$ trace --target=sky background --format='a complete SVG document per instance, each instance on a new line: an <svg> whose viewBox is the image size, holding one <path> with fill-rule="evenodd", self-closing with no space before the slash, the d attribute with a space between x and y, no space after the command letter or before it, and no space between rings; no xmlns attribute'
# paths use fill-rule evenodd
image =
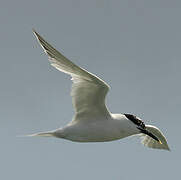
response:
<svg viewBox="0 0 181 180"><path fill-rule="evenodd" d="M145 180L162 179L167 180L180 178L181 154L180 132L181 122L180 118L181 102L181 0L175 0L111 0L43 0L0 0L0 49L1 53L0 70L0 163L0 179L7 180L48 180L52 179L71 180L127 180L134 179ZM66 125L71 119L74 113L71 102L70 91L71 84L70 77L58 71L50 66L46 56L33 35L32 28L34 28L49 42L75 63L97 75L109 84L111 88L107 98L107 105L112 113L132 113L143 119L146 124L152 124L160 128L167 138L171 152L146 148L141 144L139 137L131 137L116 141L104 143L79 143L53 138L22 138L16 136L54 129Z"/></svg>

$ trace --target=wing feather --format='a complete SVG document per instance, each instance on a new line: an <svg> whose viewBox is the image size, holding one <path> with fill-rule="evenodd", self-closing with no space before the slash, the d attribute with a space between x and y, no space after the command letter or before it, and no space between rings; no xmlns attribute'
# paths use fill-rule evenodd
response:
<svg viewBox="0 0 181 180"><path fill-rule="evenodd" d="M37 32L33 30L34 33L40 44L49 58L51 65L60 71L61 71L67 74L71 75L73 83L71 92L72 100L73 105L75 112L74 120L86 119L86 117L94 117L103 116L105 117L110 115L105 104L105 98L107 93L109 89L109 86L102 80L96 76L80 67L76 65L65 57L41 37Z"/></svg>

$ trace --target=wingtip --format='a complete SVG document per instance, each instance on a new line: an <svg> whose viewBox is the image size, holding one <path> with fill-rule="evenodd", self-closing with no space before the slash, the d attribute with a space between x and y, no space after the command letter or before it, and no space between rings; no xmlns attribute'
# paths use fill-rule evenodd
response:
<svg viewBox="0 0 181 180"><path fill-rule="evenodd" d="M37 33L35 29L36 28L32 28L32 32L37 34Z"/></svg>
<svg viewBox="0 0 181 180"><path fill-rule="evenodd" d="M32 30L32 31L35 36L38 37L39 35L33 27Z"/></svg>
<svg viewBox="0 0 181 180"><path fill-rule="evenodd" d="M44 46L43 46L41 41L43 41L43 38L38 34L34 28L32 28L32 31L35 36L35 37L42 47L44 49L45 49ZM45 52L46 54L46 51Z"/></svg>
<svg viewBox="0 0 181 180"><path fill-rule="evenodd" d="M32 28L33 35L34 34L36 34L36 32L34 28Z"/></svg>

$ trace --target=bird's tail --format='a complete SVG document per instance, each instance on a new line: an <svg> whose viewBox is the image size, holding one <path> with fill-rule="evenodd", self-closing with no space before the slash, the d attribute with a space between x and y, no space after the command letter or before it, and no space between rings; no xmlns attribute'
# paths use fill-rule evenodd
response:
<svg viewBox="0 0 181 180"><path fill-rule="evenodd" d="M26 135L24 136L32 137L37 136L46 137L50 137L55 136L55 135L54 131L45 131L47 132L42 132L31 134Z"/></svg>

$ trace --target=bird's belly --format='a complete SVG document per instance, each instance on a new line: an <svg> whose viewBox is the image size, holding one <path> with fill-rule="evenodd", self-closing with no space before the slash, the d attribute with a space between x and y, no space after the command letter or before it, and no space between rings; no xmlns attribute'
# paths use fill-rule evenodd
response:
<svg viewBox="0 0 181 180"><path fill-rule="evenodd" d="M65 135L64 138L72 141L83 142L101 142L117 140L131 135L130 133L121 129L117 126L109 126L104 123L103 125L94 124L78 125L67 127L64 130Z"/></svg>

